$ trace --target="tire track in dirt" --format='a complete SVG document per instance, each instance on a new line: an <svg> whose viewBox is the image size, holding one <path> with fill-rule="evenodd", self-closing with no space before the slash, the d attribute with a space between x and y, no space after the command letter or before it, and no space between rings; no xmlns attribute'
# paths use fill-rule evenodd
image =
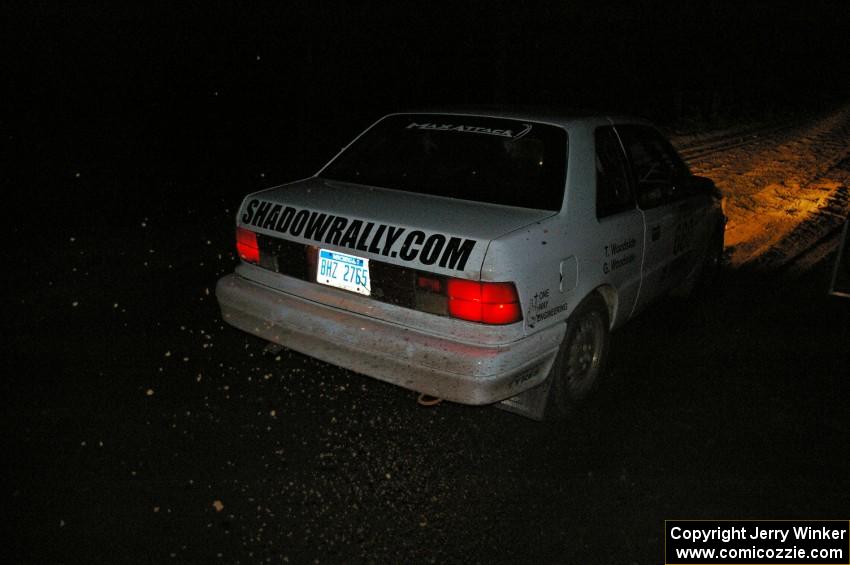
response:
<svg viewBox="0 0 850 565"><path fill-rule="evenodd" d="M768 138L702 157L691 164L694 173L712 178L726 197L726 213L729 218L726 235L727 252L732 266L771 270L786 264L836 229L850 213L850 200L847 195L850 182L850 104L809 125L783 130Z"/></svg>
<svg viewBox="0 0 850 565"><path fill-rule="evenodd" d="M693 163L694 172L713 178L728 197L736 201L755 194L771 184L801 185L820 176L850 155L850 104L811 124L777 132L754 143L728 150L720 150L713 154L702 157Z"/></svg>
<svg viewBox="0 0 850 565"><path fill-rule="evenodd" d="M672 139L681 156L689 162L696 162L712 156L720 152L746 145L751 145L759 142L766 138L774 137L785 131L800 126L799 121L771 125L758 128L744 128L726 131L720 134L707 136L702 142L690 142L684 137L673 137Z"/></svg>

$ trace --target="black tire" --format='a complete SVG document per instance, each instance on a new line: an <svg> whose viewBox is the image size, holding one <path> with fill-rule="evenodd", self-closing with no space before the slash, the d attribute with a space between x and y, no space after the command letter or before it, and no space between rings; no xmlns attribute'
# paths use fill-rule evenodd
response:
<svg viewBox="0 0 850 565"><path fill-rule="evenodd" d="M550 384L544 417L548 420L563 419L594 391L598 384L599 378L605 371L608 361L610 341L609 318L607 305L600 295L594 292L581 303L567 320L567 331L549 376Z"/></svg>

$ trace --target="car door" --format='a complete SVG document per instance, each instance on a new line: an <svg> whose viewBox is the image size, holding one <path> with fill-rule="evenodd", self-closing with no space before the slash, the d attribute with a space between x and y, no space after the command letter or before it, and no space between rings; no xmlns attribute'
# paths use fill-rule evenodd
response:
<svg viewBox="0 0 850 565"><path fill-rule="evenodd" d="M618 311L615 326L629 317L637 301L641 284L641 268L644 245L644 223L643 214L636 206L636 200L628 162L619 139L612 125L595 129L596 193L596 217L598 225L602 271L607 282L617 289L618 299Z"/></svg>
<svg viewBox="0 0 850 565"><path fill-rule="evenodd" d="M644 224L644 256L642 268L642 280L640 293L635 309L635 313L667 291L680 280L682 266L674 261L677 255L677 229L682 232L682 225L679 207L674 206L675 180L689 176L687 168L663 136L650 126L636 125L620 125L616 128L629 159L632 181L635 187L638 207L642 213Z"/></svg>

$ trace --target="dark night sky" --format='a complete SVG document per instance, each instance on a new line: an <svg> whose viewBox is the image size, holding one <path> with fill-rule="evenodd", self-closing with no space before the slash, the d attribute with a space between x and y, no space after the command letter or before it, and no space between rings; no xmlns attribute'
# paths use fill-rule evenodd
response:
<svg viewBox="0 0 850 565"><path fill-rule="evenodd" d="M404 107L450 103L558 104L573 107L597 107L645 114L663 123L719 111L733 117L757 110L814 104L848 95L850 9L845 2L709 2L690 0L666 3L569 1L544 3L473 2L458 4L367 2L360 7L330 2L295 2L245 6L201 2L155 7L151 4L99 3L72 8L60 2L25 5L6 10L6 99L11 110L8 126L13 146L34 157L24 175L37 175L46 159L68 169L109 166L126 174L147 174L203 179L241 179L244 171L264 170L274 182L309 174L363 126L384 113Z"/></svg>

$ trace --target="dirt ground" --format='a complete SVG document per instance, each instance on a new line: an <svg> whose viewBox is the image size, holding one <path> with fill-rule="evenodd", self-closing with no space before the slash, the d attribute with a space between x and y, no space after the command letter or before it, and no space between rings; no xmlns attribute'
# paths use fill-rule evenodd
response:
<svg viewBox="0 0 850 565"><path fill-rule="evenodd" d="M846 518L850 502L850 380L850 300L827 295L835 246L807 261L805 254L846 217L850 146L848 110L841 111L762 140L716 153L693 164L694 171L714 178L728 198L730 267L716 292L696 300L667 299L613 335L612 369L593 401L565 422L540 424L496 409L443 404L428 409L415 404L415 394L288 352L264 355L262 343L223 324L212 293L217 278L233 269L232 221L238 195L193 199L204 188L175 182L172 201L146 200L144 176L105 169L99 173L47 170L59 194L91 191L107 201L66 206L67 197L13 209L18 220L7 228L7 278L13 291L5 295L4 355L9 370L3 379L6 527L15 534L2 546L8 562L31 563L371 563L660 563L664 518Z"/></svg>
<svg viewBox="0 0 850 565"><path fill-rule="evenodd" d="M761 138L754 137L748 145L703 156L692 165L695 172L713 179L726 196L728 221L726 238L731 266L776 269L793 260L841 224L850 212L850 141L850 105L821 117Z"/></svg>

